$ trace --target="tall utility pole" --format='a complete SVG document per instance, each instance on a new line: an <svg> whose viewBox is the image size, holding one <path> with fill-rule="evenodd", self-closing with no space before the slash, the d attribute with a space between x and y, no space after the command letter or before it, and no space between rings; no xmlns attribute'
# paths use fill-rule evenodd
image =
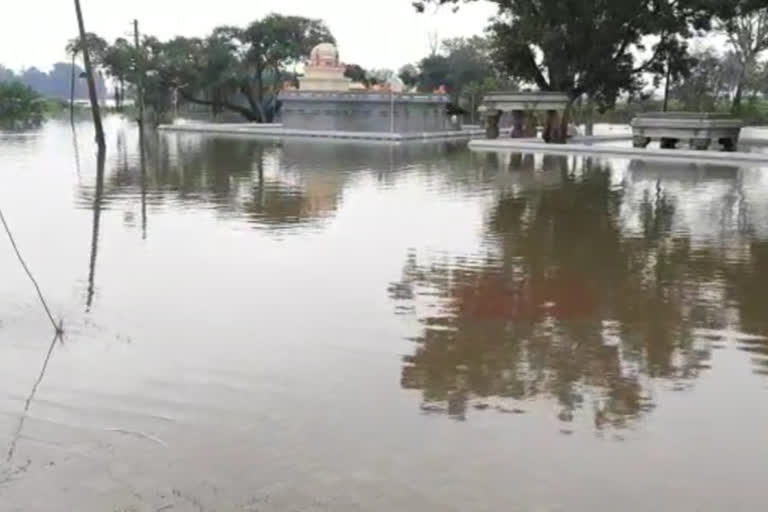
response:
<svg viewBox="0 0 768 512"><path fill-rule="evenodd" d="M93 76L90 59L86 33L80 4L80 0L74 0L81 41L83 57L89 91L89 95L96 134L96 142L100 149L105 148L105 141L103 128L95 83Z"/></svg>
<svg viewBox="0 0 768 512"><path fill-rule="evenodd" d="M136 53L135 68L137 76L137 88L138 114L138 122L140 126L143 126L144 116L144 93L143 80L144 76L143 63L143 51L140 42L140 38L138 20L134 20L134 38Z"/></svg>

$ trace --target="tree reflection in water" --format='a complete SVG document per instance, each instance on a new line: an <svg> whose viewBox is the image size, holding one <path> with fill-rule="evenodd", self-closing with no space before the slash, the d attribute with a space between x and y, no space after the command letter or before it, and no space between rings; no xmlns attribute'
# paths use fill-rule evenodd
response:
<svg viewBox="0 0 768 512"><path fill-rule="evenodd" d="M103 193L105 203L110 204L126 200L133 202L140 195L142 199L142 226L153 208L172 207L176 209L210 209L222 218L245 220L258 229L285 232L323 226L342 206L344 188L352 181L368 175L382 187L394 186L401 174L416 168L421 176L463 186L471 155L463 144L404 144L400 146L342 141L284 140L280 142L233 136L212 137L189 134L167 134L147 132L144 145L128 142L134 132L119 132L116 140L117 154L110 162ZM80 190L80 203L88 208L93 201L93 189L87 182ZM469 186L482 186L476 181Z"/></svg>
<svg viewBox="0 0 768 512"><path fill-rule="evenodd" d="M738 296L742 324L756 334L768 334L768 323L754 309L766 287L754 284L755 264L766 270L768 251L757 251L754 260L733 265L712 248L695 248L687 236L672 233L677 204L659 182L642 196L639 206L641 233L633 238L623 234L621 212L627 184L614 186L610 166L587 159L570 160L566 157L544 157L542 174L558 184L500 193L487 218L485 252L476 256L422 262L414 251L408 256L401 281L390 285L390 296L398 302L398 312L417 315L422 328L415 338L415 352L403 358L402 387L422 391L424 411L445 413L463 421L469 407L497 409L504 412L524 412L523 401L554 399L558 405L557 416L562 422L572 422L577 414L590 414L597 429L626 426L654 408L653 383L661 379L672 382L673 388L683 389L710 365L712 342L699 329L724 329L729 323L720 297L711 298L713 288ZM525 172L533 170L533 157L512 157L511 170L523 181ZM751 350L766 353L765 339L755 336ZM765 370L768 366L758 360L758 368Z"/></svg>

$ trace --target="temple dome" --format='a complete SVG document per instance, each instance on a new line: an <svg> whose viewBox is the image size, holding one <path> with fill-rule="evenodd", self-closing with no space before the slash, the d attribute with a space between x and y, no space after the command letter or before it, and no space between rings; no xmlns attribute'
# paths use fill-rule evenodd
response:
<svg viewBox="0 0 768 512"><path fill-rule="evenodd" d="M335 45L325 42L327 43L320 43L312 49L310 56L310 64L314 66L329 67L335 67L339 66L339 53Z"/></svg>

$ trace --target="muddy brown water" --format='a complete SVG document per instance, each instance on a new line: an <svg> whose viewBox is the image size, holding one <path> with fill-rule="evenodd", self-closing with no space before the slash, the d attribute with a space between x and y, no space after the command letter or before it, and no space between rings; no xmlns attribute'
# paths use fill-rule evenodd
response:
<svg viewBox="0 0 768 512"><path fill-rule="evenodd" d="M0 241L0 511L466 511L765 510L768 491L768 169L602 158L471 153L464 142L390 145L291 140L271 141L178 134L146 134L143 159L136 129L115 117L107 120L109 146L101 180L89 125L52 122L33 132L0 134L0 206L57 319L64 319L65 337L52 344L52 328L3 232Z"/></svg>

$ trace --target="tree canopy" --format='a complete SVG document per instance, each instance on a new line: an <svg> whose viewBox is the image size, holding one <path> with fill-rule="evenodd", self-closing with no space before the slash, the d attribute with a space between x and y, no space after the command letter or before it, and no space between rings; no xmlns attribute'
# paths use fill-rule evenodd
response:
<svg viewBox="0 0 768 512"><path fill-rule="evenodd" d="M119 104L125 94L126 84L137 86L139 65L142 73L146 105L160 118L169 110L175 97L184 102L208 106L215 112L226 110L238 113L249 121L266 122L272 121L279 107L277 96L285 80L295 79L294 67L306 57L314 46L322 42L335 43L335 39L323 21L303 17L270 14L245 26L220 26L204 37L177 37L167 41L162 41L151 35L143 37L139 51L125 39L119 38L111 45L95 34L89 34L84 44L76 37L67 46L67 51L75 58L86 43L95 66L117 81L115 97Z"/></svg>
<svg viewBox="0 0 768 512"><path fill-rule="evenodd" d="M144 43L146 53L144 67L148 74L154 75L155 87L178 91L181 98L187 102L211 106L215 110L226 109L240 114L248 120L260 122L271 122L278 108L277 95L286 79L295 76L291 69L306 57L314 46L322 42L336 42L331 32L322 21L295 16L271 14L244 27L224 26L215 28L206 38L177 37L165 43L150 37Z"/></svg>
<svg viewBox="0 0 768 512"><path fill-rule="evenodd" d="M481 103L483 97L488 91L515 88L516 84L511 80L505 70L496 65L492 58L491 40L481 36L474 36L469 38L453 38L435 42L431 52L415 64L408 64L400 68L399 76L406 85L424 92L431 92L443 86L451 97L453 105L458 107L455 111L470 112L472 116Z"/></svg>
<svg viewBox="0 0 768 512"><path fill-rule="evenodd" d="M737 5L732 16L719 20L719 29L727 36L732 49L732 54L738 63L738 76L732 109L737 115L741 110L741 103L744 89L748 81L753 78L758 68L758 58L760 54L768 49L768 5L758 9L752 8L758 4L754 3L749 6L743 5Z"/></svg>
<svg viewBox="0 0 768 512"><path fill-rule="evenodd" d="M670 64L684 58L687 49L686 40L699 31L710 29L712 17L716 15L727 19L735 14L735 3L742 9L752 9L757 2L750 0L739 2L731 0L626 0L621 2L598 0L492 0L499 8L498 14L488 30L494 61L510 75L536 86L543 91L564 91L573 100L587 93L601 108L611 107L622 93L634 94L642 90L644 73L662 74ZM419 11L427 4L460 4L475 0L426 0L413 3Z"/></svg>
<svg viewBox="0 0 768 512"><path fill-rule="evenodd" d="M108 44L105 40L96 34L90 32L86 34L85 41L82 41L80 37L76 37L70 40L66 46L66 52L71 56L73 60L82 54L83 48L87 48L92 61L95 66L100 65L107 50Z"/></svg>

